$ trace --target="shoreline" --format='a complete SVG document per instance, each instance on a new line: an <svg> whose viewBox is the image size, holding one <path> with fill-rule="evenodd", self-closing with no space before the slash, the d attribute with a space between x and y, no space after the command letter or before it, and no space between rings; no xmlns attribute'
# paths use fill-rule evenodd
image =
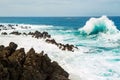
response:
<svg viewBox="0 0 120 80"><path fill-rule="evenodd" d="M24 32L22 33L16 30L16 27L18 27L24 30L31 29L31 27L29 26L23 26L16 24L12 24L2 25L1 23L0 27L0 31L2 31L1 34L2 35L6 36L7 35L12 35L21 36L19 35L28 36L29 35L33 37L34 38L40 39L44 39L46 43L55 45L56 46L60 49L64 51L70 51L74 52L75 49L77 49L79 48L71 44L65 44L57 42L56 41L56 40L52 38L50 34L47 34L49 33L45 31L41 32L36 30L37 31L32 32L30 31L26 33L27 32ZM7 34L7 30L10 30L8 29L13 30L8 33Z"/></svg>

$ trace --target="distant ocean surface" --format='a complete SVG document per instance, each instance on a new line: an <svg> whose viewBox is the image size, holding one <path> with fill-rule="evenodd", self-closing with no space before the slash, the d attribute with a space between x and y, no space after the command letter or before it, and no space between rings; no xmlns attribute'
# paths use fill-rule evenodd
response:
<svg viewBox="0 0 120 80"><path fill-rule="evenodd" d="M33 39L31 37L27 36L18 36L8 35L6 36L0 35L0 44L7 45L10 41L14 41L16 43L21 47L25 47L27 51L31 47L35 48L35 50L39 52L39 51L43 50L49 55L51 59L57 61L70 75L70 79L73 80L120 80L120 16L114 16L110 17L104 16L100 16L102 17L0 17L0 24L5 24L3 25L10 24L18 24L24 26L29 26L32 28L30 29L25 30L18 28L16 29L17 31L22 32L37 31L35 30L42 31L46 31L58 42L60 42L64 44L72 44L78 47L78 50L73 51L75 52L63 51L59 50L58 48L52 45L48 44L41 40ZM9 33L10 32L14 30L2 30L2 27L0 33L5 31Z"/></svg>
<svg viewBox="0 0 120 80"><path fill-rule="evenodd" d="M86 22L87 21L92 17L0 17L0 23L14 23L23 24L27 24L42 25L48 25L59 26L67 28L70 28L77 29L84 26ZM111 17L107 17L110 19L114 22L118 29L120 29L120 21L119 23L120 19L120 16L114 16L116 17L113 16Z"/></svg>

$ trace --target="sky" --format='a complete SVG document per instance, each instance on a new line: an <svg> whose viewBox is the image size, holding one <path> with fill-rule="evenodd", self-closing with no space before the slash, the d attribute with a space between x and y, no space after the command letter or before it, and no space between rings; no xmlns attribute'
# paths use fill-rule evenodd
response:
<svg viewBox="0 0 120 80"><path fill-rule="evenodd" d="M111 16L120 16L120 0L0 0L0 16L44 16L42 17L47 16L100 16L104 15Z"/></svg>

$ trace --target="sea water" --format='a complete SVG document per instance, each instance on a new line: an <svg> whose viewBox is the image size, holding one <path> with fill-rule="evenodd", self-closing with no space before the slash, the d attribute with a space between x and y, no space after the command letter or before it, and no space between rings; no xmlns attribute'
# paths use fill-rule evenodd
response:
<svg viewBox="0 0 120 80"><path fill-rule="evenodd" d="M51 59L57 61L70 75L69 79L74 80L120 80L120 30L120 17L111 17L103 16L101 17L0 17L0 23L5 25L10 24L18 24L22 26L29 26L32 28L28 29L22 29L18 26L16 30L16 31L23 32L35 31L37 30L43 32L41 31L46 31L58 42L60 42L66 44L72 44L78 47L74 52L66 51L62 51L57 47L55 45L49 44L44 41L44 39L37 39L30 37L32 36L27 36L19 35L21 36L9 35L6 36L0 35L0 45L6 45L6 46L12 41L18 44L19 46L18 48L24 47L26 51L27 52L32 46L38 53L44 50L44 52L48 54ZM3 32L7 32L9 33L14 30L12 30L8 28L8 30L1 30L0 33Z"/></svg>

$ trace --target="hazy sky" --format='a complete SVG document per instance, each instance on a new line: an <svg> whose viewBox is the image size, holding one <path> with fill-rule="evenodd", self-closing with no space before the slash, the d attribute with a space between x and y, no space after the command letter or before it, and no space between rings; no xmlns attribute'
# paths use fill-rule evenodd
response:
<svg viewBox="0 0 120 80"><path fill-rule="evenodd" d="M0 16L98 16L105 15L112 16L112 15L116 16L120 15L120 0L0 0Z"/></svg>

